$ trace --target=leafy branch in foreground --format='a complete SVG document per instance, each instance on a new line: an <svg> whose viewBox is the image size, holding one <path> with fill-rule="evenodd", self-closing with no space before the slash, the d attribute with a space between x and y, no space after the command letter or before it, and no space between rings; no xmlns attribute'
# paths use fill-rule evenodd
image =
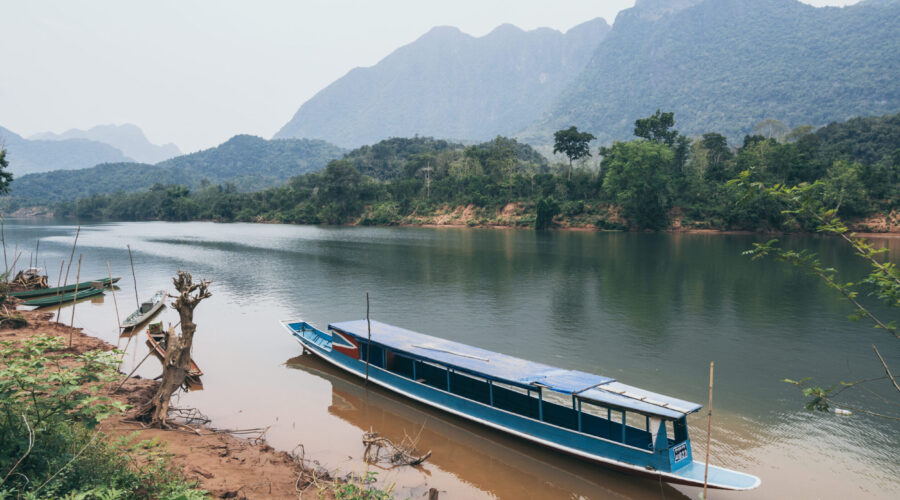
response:
<svg viewBox="0 0 900 500"><path fill-rule="evenodd" d="M857 282L843 282L837 279L837 269L823 264L817 254L804 250L791 250L780 247L776 238L763 243L754 243L753 248L743 253L755 260L770 256L779 261L788 263L820 279L830 288L838 292L856 308L850 318L855 321L866 319L872 322L874 327L885 330L896 338L900 338L896 321L886 321L859 300L861 293L874 297L890 308L900 307L900 274L895 264L880 259L886 248L877 249L867 240L850 231L837 215L837 208L826 208L825 186L819 181L810 184L806 183L791 187L780 184L768 187L758 182L750 182L752 171L745 171L728 183L744 190L743 200L761 197L768 197L779 201L789 208L783 211L789 223L804 228L811 228L820 233L836 235L849 245L856 255L866 261L870 267L870 273ZM783 380L800 388L805 396L813 398L805 405L809 410L828 411L835 403L834 398L846 389L879 380L889 380L899 395L900 388L879 350L873 345L873 350L887 375L851 383L845 382L826 388L807 384L812 379L808 377L798 381L789 379ZM900 420L900 417L877 413L867 409L853 407L842 402L842 406L875 416Z"/></svg>
<svg viewBox="0 0 900 500"><path fill-rule="evenodd" d="M203 494L176 472L164 454L126 446L122 443L111 443L96 428L101 421L124 410L126 405L99 394L101 386L116 378L118 361L115 353L96 351L79 354L66 350L63 340L57 337L37 337L20 342L0 342L0 499L11 498L41 499L46 498L180 498L185 499L202 498Z"/></svg>

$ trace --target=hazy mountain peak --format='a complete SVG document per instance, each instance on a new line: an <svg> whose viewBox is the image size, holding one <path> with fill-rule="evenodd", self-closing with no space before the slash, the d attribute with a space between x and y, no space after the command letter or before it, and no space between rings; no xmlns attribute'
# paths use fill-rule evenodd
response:
<svg viewBox="0 0 900 500"><path fill-rule="evenodd" d="M397 49L372 67L356 68L321 91L301 106L293 118L276 134L275 138L305 137L322 139L347 147L370 144L389 137L430 136L461 140L485 140L501 134L514 132L536 119L584 67L598 44L610 29L600 18L578 26L565 34L547 28L525 31L511 24L500 25L485 36L475 38L449 26L435 27L413 42Z"/></svg>
<svg viewBox="0 0 900 500"><path fill-rule="evenodd" d="M525 33L526 31L510 23L505 23L498 26L489 32L485 37L504 37L520 35Z"/></svg>
<svg viewBox="0 0 900 500"><path fill-rule="evenodd" d="M140 128L133 124L127 124L117 125L108 124L95 126L87 130L71 129L60 134L49 132L40 133L31 136L31 140L53 140L86 139L110 145L118 149L131 158L143 163L156 163L180 154L180 150L175 144L155 145L150 142Z"/></svg>
<svg viewBox="0 0 900 500"><path fill-rule="evenodd" d="M665 15L679 11L704 1L706 0L636 0L634 7L626 10L638 14L639 17L646 19L657 19Z"/></svg>
<svg viewBox="0 0 900 500"><path fill-rule="evenodd" d="M0 142L7 150L7 158L10 163L10 170L18 176L28 173L55 170L64 170L84 168L105 162L119 162L131 160L122 151L108 144L81 138L53 140L33 140L27 139L7 129L0 127Z"/></svg>

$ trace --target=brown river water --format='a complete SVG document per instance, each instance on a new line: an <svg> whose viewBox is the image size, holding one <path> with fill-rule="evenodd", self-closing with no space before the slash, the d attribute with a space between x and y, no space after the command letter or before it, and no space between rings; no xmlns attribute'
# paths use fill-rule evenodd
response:
<svg viewBox="0 0 900 500"><path fill-rule="evenodd" d="M895 372L900 372L900 344L885 333L845 319L852 309L816 280L777 262L751 262L740 253L765 235L645 234L413 228L328 228L304 226L155 222L94 224L83 226L69 280L74 281L78 254L83 254L82 281L106 276L106 261L121 279L119 291L76 304L74 324L126 350L122 370L129 371L147 352L143 331L131 340L117 335L116 304L122 318L135 309L135 292L126 245L133 249L138 296L143 300L162 287L172 291L171 278L179 268L213 280L213 296L198 307L194 358L204 371L203 389L179 395L175 406L199 408L219 428L269 427L265 438L276 448L299 451L331 471L364 473L362 434L371 429L396 442L416 437L418 450L433 452L423 466L371 470L401 498L420 498L432 487L441 490L441 498L697 498L700 489L669 485L599 468L425 407L359 381L306 354L277 321L301 318L318 325L365 317L365 291L372 295L373 319L532 360L615 377L622 382L706 405L709 361L716 361L711 463L761 476L763 486L751 492L711 492L711 498L900 498L900 424L859 414L848 417L803 410L804 398L781 379L811 376L822 385L884 375L870 348L875 342ZM5 236L10 262L14 248L24 249L19 268L41 239L38 264L49 269L54 284L63 258L68 259L76 226L45 221L6 221ZM785 244L815 251L853 280L867 268L835 239L790 236ZM880 381L843 399L849 404L896 414L896 396ZM695 458L702 459L706 444L705 409L689 418ZM160 374L159 362L151 357L137 371L144 378ZM884 239L891 261L900 261L900 239ZM165 309L158 320L175 324L178 314ZM71 304L60 311L62 322L72 321Z"/></svg>

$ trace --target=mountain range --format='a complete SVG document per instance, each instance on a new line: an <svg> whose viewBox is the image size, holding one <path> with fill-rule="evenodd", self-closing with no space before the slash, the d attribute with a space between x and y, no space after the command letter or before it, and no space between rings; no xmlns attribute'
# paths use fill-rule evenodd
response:
<svg viewBox="0 0 900 500"><path fill-rule="evenodd" d="M196 188L208 183L213 184L231 183L238 191L253 191L276 185L289 178L324 168L329 161L341 157L346 151L324 141L303 139L268 140L248 135L238 135L216 147L190 154L179 156L153 165L133 162L104 163L88 168L42 172L17 177L11 185L11 198L22 204L41 204L72 200L102 193L143 191L156 184L178 184Z"/></svg>
<svg viewBox="0 0 900 500"><path fill-rule="evenodd" d="M104 162L118 162L131 160L118 149L108 144L84 139L50 140L28 140L5 128L0 127L0 145L7 150L7 159L10 164L8 169L18 177L25 174L53 170L65 170L86 168Z"/></svg>
<svg viewBox="0 0 900 500"><path fill-rule="evenodd" d="M694 135L720 130L736 143L762 119L777 119L792 127L805 124L820 126L854 116L887 114L900 110L900 0L865 0L849 7L814 7L795 0L637 0L634 7L620 12L611 28L600 18L572 28L565 34L549 29L524 31L507 24L478 39L449 27L437 27L368 68L356 68L309 99L274 137L313 137L350 147L391 137L432 136L461 141L480 141L498 134L515 136L532 144L550 144L553 131L573 125L595 134L601 143L630 138L634 121L659 109L674 112L680 132Z"/></svg>
<svg viewBox="0 0 900 500"><path fill-rule="evenodd" d="M72 129L61 134L49 132L39 133L26 138L0 126L0 145L7 149L7 158L10 162L9 170L18 176L45 171L83 169L102 163L134 162L155 163L171 158L180 154L178 147L172 143L160 146L151 143L139 127L129 124L123 125L100 125L87 130Z"/></svg>
<svg viewBox="0 0 900 500"><path fill-rule="evenodd" d="M674 2L644 0L619 14L611 31L577 79L560 95L548 114L521 134L526 141L547 141L555 130L572 125L592 131L602 143L630 137L635 119L650 115L658 108L674 112L679 131L694 135L717 130L737 143L758 121L776 119L791 127L807 124L818 126L856 116L881 115L900 111L900 2L894 0L870 1L842 8L818 8L793 0L682 0ZM660 14L660 5L678 7Z"/></svg>
<svg viewBox="0 0 900 500"><path fill-rule="evenodd" d="M518 131L539 118L558 95L583 69L597 45L610 30L605 20L599 18L576 26L565 33L546 28L524 31L510 24L501 25L483 37L475 38L451 27L436 27L412 43L396 50L373 67L354 69L321 91L301 106L292 119L276 134L275 138L302 137L323 139L347 148L372 143L390 137L431 136L450 139L484 140Z"/></svg>
<svg viewBox="0 0 900 500"><path fill-rule="evenodd" d="M182 154L176 144L155 145L148 140L140 128L132 124L125 124L121 125L98 125L87 130L71 129L60 134L49 132L40 133L30 136L29 140L52 140L85 139L107 144L119 149L123 154L137 162L146 163L157 163Z"/></svg>

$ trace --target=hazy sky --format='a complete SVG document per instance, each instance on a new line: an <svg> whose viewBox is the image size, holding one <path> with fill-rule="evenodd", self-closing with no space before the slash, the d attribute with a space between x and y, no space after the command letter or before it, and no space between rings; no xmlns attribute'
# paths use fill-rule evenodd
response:
<svg viewBox="0 0 900 500"><path fill-rule="evenodd" d="M241 132L269 138L290 119L303 102L354 67L372 65L398 47L411 42L435 25L453 25L474 36L482 36L498 25L509 22L526 29L546 26L564 31L591 18L604 17L611 24L617 12L634 4L634 0L458 0L437 2L428 0L268 0L246 1L228 0L82 1L0 0L3 25L0 46L0 125L25 136L44 131L60 131L109 123L134 123L141 127L153 143L175 142L185 153L216 145ZM814 5L848 5L859 0L804 0Z"/></svg>

